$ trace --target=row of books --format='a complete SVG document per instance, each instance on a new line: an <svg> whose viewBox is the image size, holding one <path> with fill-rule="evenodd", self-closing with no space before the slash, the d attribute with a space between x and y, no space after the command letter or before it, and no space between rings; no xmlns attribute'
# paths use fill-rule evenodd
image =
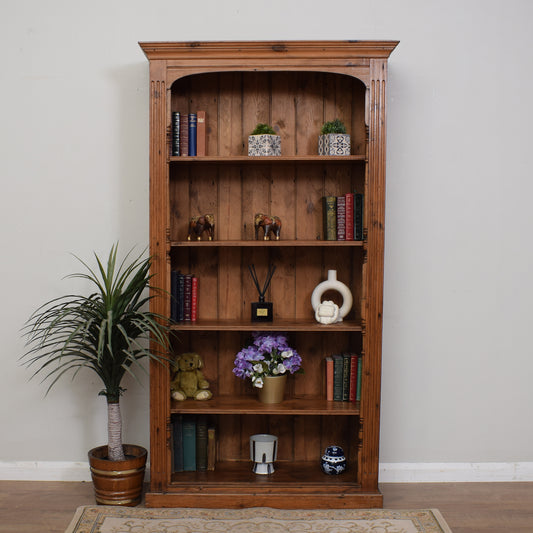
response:
<svg viewBox="0 0 533 533"><path fill-rule="evenodd" d="M208 420L206 415L183 414L171 414L171 420L172 430L171 434L172 446L172 472L197 471L215 470L215 455L216 451L215 434L215 428L208 424Z"/></svg>
<svg viewBox="0 0 533 533"><path fill-rule="evenodd" d="M206 156L206 115L205 111L198 111L195 113L182 113L178 111L172 113L172 156Z"/></svg>
<svg viewBox="0 0 533 533"><path fill-rule="evenodd" d="M198 299L198 278L191 274L183 274L179 271L173 270L171 273L171 304L170 317L173 322L192 321L197 321Z"/></svg>
<svg viewBox="0 0 533 533"><path fill-rule="evenodd" d="M361 356L353 353L342 353L325 357L326 373L326 397L327 401L346 401L353 402L360 401L361 391L362 366L361 361Z"/></svg>
<svg viewBox="0 0 533 533"><path fill-rule="evenodd" d="M323 205L324 240L335 240L342 241L363 240L363 217L364 195L361 193L348 193L341 196L323 196Z"/></svg>

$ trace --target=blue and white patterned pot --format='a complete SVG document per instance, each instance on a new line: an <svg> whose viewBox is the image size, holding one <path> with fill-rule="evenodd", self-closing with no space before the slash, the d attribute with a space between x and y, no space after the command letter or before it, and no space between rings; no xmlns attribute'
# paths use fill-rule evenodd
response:
<svg viewBox="0 0 533 533"><path fill-rule="evenodd" d="M325 451L321 458L321 465L322 469L326 474L330 474L335 475L340 474L346 470L346 458L344 452L342 448L338 446L328 446Z"/></svg>
<svg viewBox="0 0 533 533"><path fill-rule="evenodd" d="M321 155L333 156L338 155L336 156L350 155L350 134L326 134L319 136L318 147L318 154Z"/></svg>
<svg viewBox="0 0 533 533"><path fill-rule="evenodd" d="M277 135L264 134L260 135L252 135L248 137L248 156L281 156L281 137Z"/></svg>

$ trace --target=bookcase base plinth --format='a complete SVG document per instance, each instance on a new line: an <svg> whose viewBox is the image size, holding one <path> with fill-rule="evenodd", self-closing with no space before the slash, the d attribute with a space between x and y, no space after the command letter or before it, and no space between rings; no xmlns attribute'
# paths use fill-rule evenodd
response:
<svg viewBox="0 0 533 533"><path fill-rule="evenodd" d="M145 507L221 508L233 508L266 507L285 509L330 509L337 508L362 509L379 508L383 507L383 495L379 492L348 491L334 494L326 491L316 492L298 490L292 491L281 491L276 488L270 493L258 493L248 490L250 492L237 492L230 487L220 488L217 492L201 493L192 493L185 486L178 491L173 490L163 493L150 492L146 494Z"/></svg>

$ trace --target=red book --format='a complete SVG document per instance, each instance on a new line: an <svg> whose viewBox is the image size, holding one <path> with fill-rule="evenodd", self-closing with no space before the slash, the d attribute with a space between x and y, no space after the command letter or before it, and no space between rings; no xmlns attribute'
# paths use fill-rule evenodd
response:
<svg viewBox="0 0 533 533"><path fill-rule="evenodd" d="M191 321L191 315L192 293L192 275L186 274L184 277L184 321Z"/></svg>
<svg viewBox="0 0 533 533"><path fill-rule="evenodd" d="M333 401L334 381L334 374L333 357L329 356L325 358L326 372L326 401Z"/></svg>
<svg viewBox="0 0 533 533"><path fill-rule="evenodd" d="M357 355L353 354L351 355L350 374L349 399L350 402L355 402L357 393L357 383L358 363L359 359Z"/></svg>
<svg viewBox="0 0 533 533"><path fill-rule="evenodd" d="M191 321L197 321L198 299L198 278L193 276L191 280Z"/></svg>
<svg viewBox="0 0 533 533"><path fill-rule="evenodd" d="M206 156L206 111L197 111L197 156Z"/></svg>
<svg viewBox="0 0 533 533"><path fill-rule="evenodd" d="M345 194L345 198L346 226L346 240L350 241L354 240L354 194L352 193Z"/></svg>

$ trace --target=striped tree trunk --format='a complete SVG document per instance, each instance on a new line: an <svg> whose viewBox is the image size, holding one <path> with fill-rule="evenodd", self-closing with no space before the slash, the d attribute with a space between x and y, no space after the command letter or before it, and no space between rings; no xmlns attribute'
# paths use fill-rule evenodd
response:
<svg viewBox="0 0 533 533"><path fill-rule="evenodd" d="M125 460L122 441L122 420L119 402L108 402L108 456L110 461L121 461Z"/></svg>

